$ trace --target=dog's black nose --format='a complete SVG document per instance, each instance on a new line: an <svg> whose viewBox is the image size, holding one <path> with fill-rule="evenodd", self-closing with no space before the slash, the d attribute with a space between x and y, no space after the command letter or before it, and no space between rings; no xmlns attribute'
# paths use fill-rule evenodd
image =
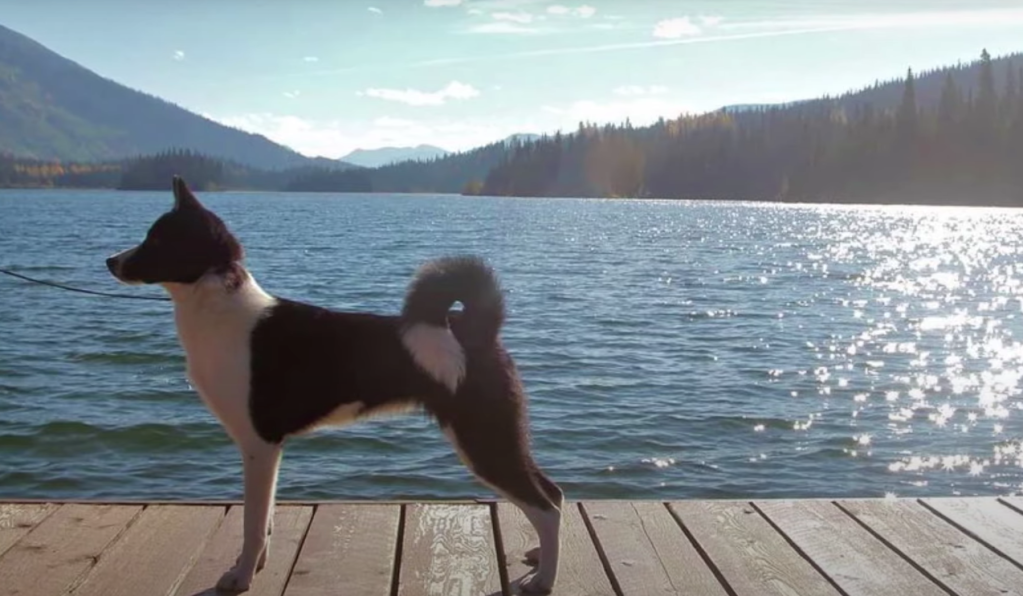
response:
<svg viewBox="0 0 1023 596"><path fill-rule="evenodd" d="M116 257L110 257L106 260L106 264L110 272L115 275L117 274L117 261Z"/></svg>

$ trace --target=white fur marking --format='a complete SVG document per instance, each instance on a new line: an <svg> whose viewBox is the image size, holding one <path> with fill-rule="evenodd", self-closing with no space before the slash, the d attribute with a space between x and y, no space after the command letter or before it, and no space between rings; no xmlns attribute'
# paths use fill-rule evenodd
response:
<svg viewBox="0 0 1023 596"><path fill-rule="evenodd" d="M248 277L239 289L232 291L225 288L223 280L211 274L194 284L165 284L174 301L175 316L179 338L186 353L188 376L207 406L221 422L232 439L241 446L253 441L261 442L253 426L249 412L250 368L250 336L258 321L276 301L273 297L264 292L252 278Z"/></svg>
<svg viewBox="0 0 1023 596"><path fill-rule="evenodd" d="M454 394L465 375L465 357L462 347L448 328L419 323L411 326L403 333L402 340L418 366L437 381L443 384Z"/></svg>
<svg viewBox="0 0 1023 596"><path fill-rule="evenodd" d="M314 426L342 426L352 423L357 418L360 411L363 407L363 402L354 402L339 406L322 419L316 422Z"/></svg>

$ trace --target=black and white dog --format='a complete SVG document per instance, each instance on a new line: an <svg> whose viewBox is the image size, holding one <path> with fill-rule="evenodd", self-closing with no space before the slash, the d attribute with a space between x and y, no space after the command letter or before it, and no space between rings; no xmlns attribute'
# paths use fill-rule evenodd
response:
<svg viewBox="0 0 1023 596"><path fill-rule="evenodd" d="M244 542L237 563L218 581L218 589L243 592L266 562L280 457L285 439L325 425L341 425L369 415L420 408L434 417L468 468L482 481L521 509L539 535L540 549L529 554L540 563L534 574L522 583L524 591L549 592L555 583L559 562L562 491L536 465L530 453L525 395L515 365L498 338L504 317L503 297L493 273L481 260L471 257L443 258L424 264L410 284L400 316L339 312L267 294L243 266L243 248L220 218L200 203L180 177L173 178L174 206L151 226L142 244L108 258L107 268L124 283L161 284L172 297L178 335L186 353L188 377L241 451L244 476ZM449 310L457 301L463 305L461 312Z"/></svg>

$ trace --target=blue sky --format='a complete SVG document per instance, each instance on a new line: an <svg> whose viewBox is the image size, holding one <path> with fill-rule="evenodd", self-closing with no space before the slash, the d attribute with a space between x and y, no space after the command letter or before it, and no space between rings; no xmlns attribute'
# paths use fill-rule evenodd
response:
<svg viewBox="0 0 1023 596"><path fill-rule="evenodd" d="M261 133L309 155L338 157L355 148L428 143L459 151L517 133L574 129L580 120L642 123L737 103L778 102L840 92L904 73L907 66L922 69L975 58L984 46L995 55L1023 51L1023 0L716 0L690 1L628 0L330 0L32 0L0 0L0 22L105 76L234 126Z"/></svg>

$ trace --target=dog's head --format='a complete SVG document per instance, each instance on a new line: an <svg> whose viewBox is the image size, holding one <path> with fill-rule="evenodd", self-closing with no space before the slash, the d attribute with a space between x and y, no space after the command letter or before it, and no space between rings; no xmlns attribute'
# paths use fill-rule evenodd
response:
<svg viewBox="0 0 1023 596"><path fill-rule="evenodd" d="M117 279L128 284L175 283L192 284L209 272L229 272L235 270L243 257L242 247L220 218L201 204L181 178L173 177L174 207L159 218L148 230L145 240L139 245L116 254L107 259L107 267Z"/></svg>

